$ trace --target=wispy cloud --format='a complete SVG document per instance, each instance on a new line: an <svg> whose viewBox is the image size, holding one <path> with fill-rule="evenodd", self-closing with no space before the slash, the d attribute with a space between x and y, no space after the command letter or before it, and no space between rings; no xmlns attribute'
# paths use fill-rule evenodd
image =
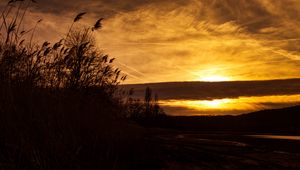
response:
<svg viewBox="0 0 300 170"><path fill-rule="evenodd" d="M89 24L99 17L105 17L103 29L97 35L99 45L104 51L117 58L122 69L134 77L126 82L131 83L136 83L168 81L183 81L196 80L208 74L223 74L234 79L266 79L300 77L300 47L300 10L300 1L292 0L184 0L168 0L164 1L154 0L141 1L137 0L101 0L97 1L89 0L60 1L56 0L45 0L40 2L38 6L33 9L31 18L27 22L31 22L42 16L45 22L39 26L40 38L56 39L65 32L73 16L79 12L86 11L90 14L83 20L83 24Z"/></svg>

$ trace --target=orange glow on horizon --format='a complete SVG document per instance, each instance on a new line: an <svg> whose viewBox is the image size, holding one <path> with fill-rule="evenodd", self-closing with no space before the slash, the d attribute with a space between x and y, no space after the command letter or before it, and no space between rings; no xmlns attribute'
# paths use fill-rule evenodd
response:
<svg viewBox="0 0 300 170"><path fill-rule="evenodd" d="M197 111L203 115L211 115L216 114L219 112L225 111L229 113L235 110L235 114L240 114L263 109L270 109L270 106L263 104L265 103L282 104L277 106L280 107L290 105L290 106L300 102L300 95L282 95L249 97L231 98L218 99L208 100L163 100L159 102L163 106L172 107L177 107L189 109Z"/></svg>

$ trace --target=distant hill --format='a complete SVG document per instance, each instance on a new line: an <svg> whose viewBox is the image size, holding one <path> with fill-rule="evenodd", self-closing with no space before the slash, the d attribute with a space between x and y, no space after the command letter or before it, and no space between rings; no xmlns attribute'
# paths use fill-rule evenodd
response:
<svg viewBox="0 0 300 170"><path fill-rule="evenodd" d="M300 134L300 105L291 107L279 109L265 110L237 116L174 116L170 116L164 121L160 122L159 126L178 129L182 130L186 130L221 131L243 131L260 132L264 133L268 132L277 133L295 133Z"/></svg>
<svg viewBox="0 0 300 170"><path fill-rule="evenodd" d="M217 82L172 82L160 83L138 84L134 84L122 85L121 87L128 90L132 88L134 89L134 96L138 98L143 98L144 94L145 88L148 87L152 88L153 92L158 94L159 99L184 99L195 100L206 99L229 98L233 98L245 96L256 96L277 95L300 94L300 79L285 79L281 80L275 80L253 81L239 81Z"/></svg>

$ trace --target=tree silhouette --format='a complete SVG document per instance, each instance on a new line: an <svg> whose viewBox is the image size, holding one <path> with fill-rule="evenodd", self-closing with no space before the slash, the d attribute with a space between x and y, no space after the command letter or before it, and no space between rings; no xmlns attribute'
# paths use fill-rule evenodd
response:
<svg viewBox="0 0 300 170"><path fill-rule="evenodd" d="M158 99L158 95L157 94L153 95L155 96L153 101L152 89L149 87L148 86L145 90L144 102L138 99L134 99L130 98L129 99L127 102L127 111L130 118L137 121L141 123L154 123L161 120L166 116L163 110L159 105Z"/></svg>
<svg viewBox="0 0 300 170"><path fill-rule="evenodd" d="M145 105L145 112L146 116L150 116L151 112L150 114L151 110L152 95L152 91L151 88L147 87L145 91L145 97L144 101Z"/></svg>

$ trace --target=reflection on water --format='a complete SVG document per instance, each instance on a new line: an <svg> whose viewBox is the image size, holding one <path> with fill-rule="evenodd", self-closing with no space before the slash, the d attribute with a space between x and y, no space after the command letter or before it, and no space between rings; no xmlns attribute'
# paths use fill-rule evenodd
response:
<svg viewBox="0 0 300 170"><path fill-rule="evenodd" d="M300 140L300 136L291 136L275 135L249 135L247 136L256 138L271 139L277 139L292 140Z"/></svg>
<svg viewBox="0 0 300 170"><path fill-rule="evenodd" d="M296 104L300 104L300 95L279 95L277 96L271 96L249 97L231 98L208 100L164 100L160 101L160 105L166 110L168 114L177 115L214 115L233 114L235 115L259 110L266 109L278 108L295 105Z"/></svg>

